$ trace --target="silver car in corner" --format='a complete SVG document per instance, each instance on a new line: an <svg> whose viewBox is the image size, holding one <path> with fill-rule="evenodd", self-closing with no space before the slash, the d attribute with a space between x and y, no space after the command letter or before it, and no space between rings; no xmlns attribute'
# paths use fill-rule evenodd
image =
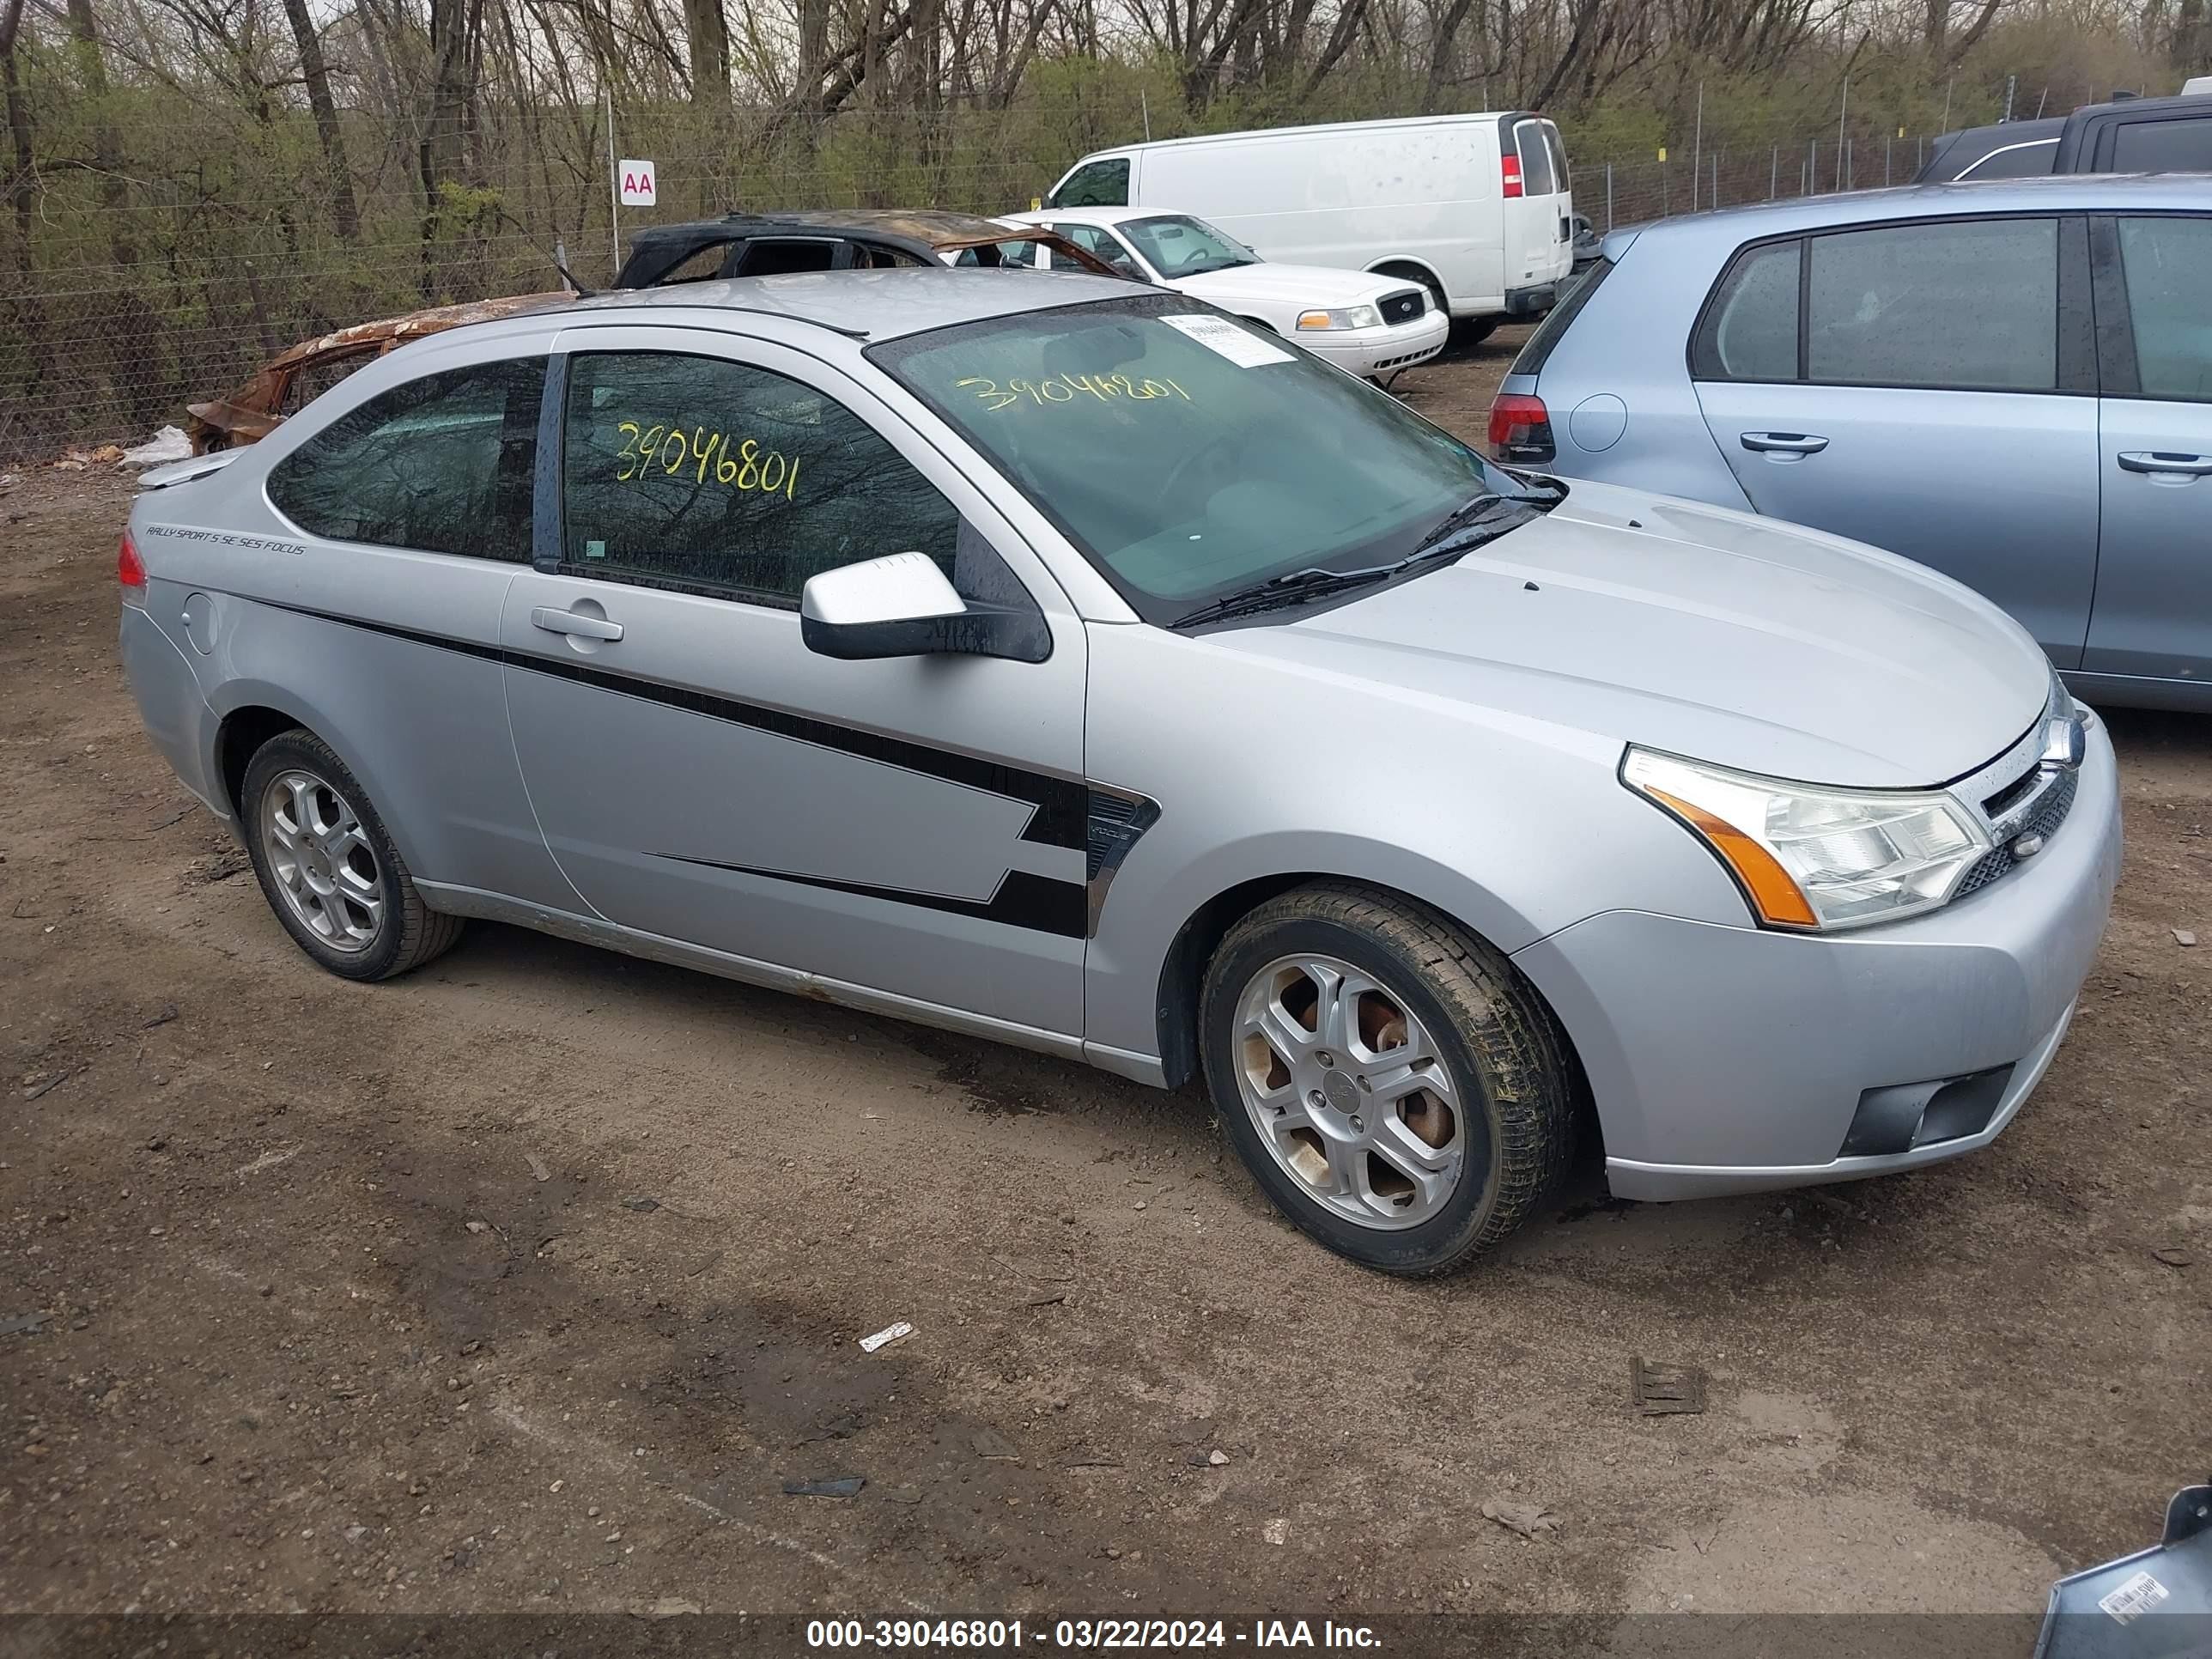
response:
<svg viewBox="0 0 2212 1659"><path fill-rule="evenodd" d="M1493 405L1489 436L1506 460L1751 510L1866 541L1954 575L2002 605L2031 631L2074 690L2099 702L2212 711L2212 176L2094 176L1922 186L1725 210L1613 234L1591 275L1525 346Z"/></svg>
<svg viewBox="0 0 2212 1659"><path fill-rule="evenodd" d="M623 294L426 339L358 372L258 445L152 474L121 549L123 654L150 735L193 793L238 830L277 919L315 963L356 980L394 975L449 947L466 917L490 918L1061 1054L1158 1085L1201 1079L1252 1175L1299 1227L1349 1257L1398 1273L1441 1271L1507 1234L1545 1200L1590 1119L1617 1193L1674 1199L1908 1170L1987 1144L2051 1063L2105 923L2121 847L2112 750L2019 627L1961 586L1887 554L1725 510L1502 469L1368 385L1187 297L1077 275L1043 283L978 270L841 272Z"/></svg>

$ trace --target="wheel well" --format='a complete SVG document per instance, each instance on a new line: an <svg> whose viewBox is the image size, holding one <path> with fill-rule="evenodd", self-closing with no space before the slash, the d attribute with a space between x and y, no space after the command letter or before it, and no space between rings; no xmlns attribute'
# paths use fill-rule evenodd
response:
<svg viewBox="0 0 2212 1659"><path fill-rule="evenodd" d="M244 813L242 793L245 775L252 757L270 738L301 726L300 720L273 708L250 706L232 711L222 721L216 739L216 760L226 798L242 820Z"/></svg>
<svg viewBox="0 0 2212 1659"><path fill-rule="evenodd" d="M1368 267L1371 274L1393 276L1420 283L1433 294L1443 294L1449 301L1449 292L1438 274L1426 265L1410 260L1389 260Z"/></svg>
<svg viewBox="0 0 2212 1659"><path fill-rule="evenodd" d="M1197 1008L1206 966L1227 932L1248 913L1274 896L1323 877L1316 873L1293 873L1257 878L1237 885L1206 902L1182 926L1171 945L1162 968L1158 996L1157 1021L1161 1057L1168 1087L1180 1087L1200 1075Z"/></svg>
<svg viewBox="0 0 2212 1659"><path fill-rule="evenodd" d="M1231 888L1207 901L1184 923L1170 948L1161 970L1156 1016L1161 1060L1167 1086L1176 1089L1202 1076L1198 1024L1199 1003L1206 967L1226 934L1246 915L1279 895L1313 883L1354 881L1373 891L1436 913L1436 907L1413 895L1379 884L1317 872L1282 874L1256 878ZM1583 1068L1572 1036L1539 990L1521 975L1523 983L1550 1013L1562 1051L1573 1074L1571 1085L1594 1136L1597 1132L1597 1121Z"/></svg>

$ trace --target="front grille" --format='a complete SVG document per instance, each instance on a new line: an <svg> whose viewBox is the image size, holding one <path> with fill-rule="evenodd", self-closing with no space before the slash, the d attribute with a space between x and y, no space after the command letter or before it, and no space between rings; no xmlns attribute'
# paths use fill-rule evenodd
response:
<svg viewBox="0 0 2212 1659"><path fill-rule="evenodd" d="M2013 832L2005 843L1991 851L1969 870L1952 896L1963 897L2001 878L2021 861L2010 850L2014 842L2024 836L2039 836L2048 840L2063 823L2074 803L2078 787L2078 773L2071 769L2062 769L2027 817Z"/></svg>
<svg viewBox="0 0 2212 1659"><path fill-rule="evenodd" d="M1386 325L1397 325L1416 320L1425 313L1426 307L1425 292L1417 288L1387 295L1379 301L1379 310Z"/></svg>

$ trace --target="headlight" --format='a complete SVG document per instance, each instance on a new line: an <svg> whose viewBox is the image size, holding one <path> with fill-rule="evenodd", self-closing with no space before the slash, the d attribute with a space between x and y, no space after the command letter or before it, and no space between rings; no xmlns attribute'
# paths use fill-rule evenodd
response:
<svg viewBox="0 0 2212 1659"><path fill-rule="evenodd" d="M1623 781L1666 809L1698 836L1735 875L1761 923L1778 927L1835 930L1895 919L1935 908L1947 902L1959 880L1993 846L1984 829L1942 791L1890 792L1825 788L1759 776L1631 747L1622 769Z"/></svg>
<svg viewBox="0 0 2212 1659"><path fill-rule="evenodd" d="M1297 318L1297 327L1301 331L1364 329L1379 326L1382 321L1377 309L1373 304L1361 304L1345 308L1307 310Z"/></svg>

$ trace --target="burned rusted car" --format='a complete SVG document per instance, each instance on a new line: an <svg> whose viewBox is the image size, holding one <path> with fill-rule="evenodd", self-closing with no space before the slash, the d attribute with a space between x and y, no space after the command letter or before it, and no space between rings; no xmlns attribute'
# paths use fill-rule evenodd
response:
<svg viewBox="0 0 2212 1659"><path fill-rule="evenodd" d="M357 325L301 341L284 350L224 398L188 404L188 434L194 454L203 454L258 441L320 393L359 368L410 340L471 323L508 317L574 297L557 290L435 307Z"/></svg>
<svg viewBox="0 0 2212 1659"><path fill-rule="evenodd" d="M951 211L858 209L764 214L735 212L714 219L649 228L635 234L614 287L636 289L689 281L939 264L1033 269L1037 262L1022 251L1047 246L1078 269L1127 280L1127 276L1054 231L1031 225L1017 226L981 216Z"/></svg>
<svg viewBox="0 0 2212 1659"><path fill-rule="evenodd" d="M1054 231L966 214L933 210L852 210L774 214L732 213L721 218L646 228L635 234L615 287L630 289L727 276L757 276L820 270L939 264L1032 269L1036 259L1023 251L1048 246L1078 269L1126 279L1123 274ZM506 318L574 297L557 290L432 308L346 328L298 343L281 354L225 398L188 404L190 440L197 454L257 441L348 374L408 341L474 322Z"/></svg>

